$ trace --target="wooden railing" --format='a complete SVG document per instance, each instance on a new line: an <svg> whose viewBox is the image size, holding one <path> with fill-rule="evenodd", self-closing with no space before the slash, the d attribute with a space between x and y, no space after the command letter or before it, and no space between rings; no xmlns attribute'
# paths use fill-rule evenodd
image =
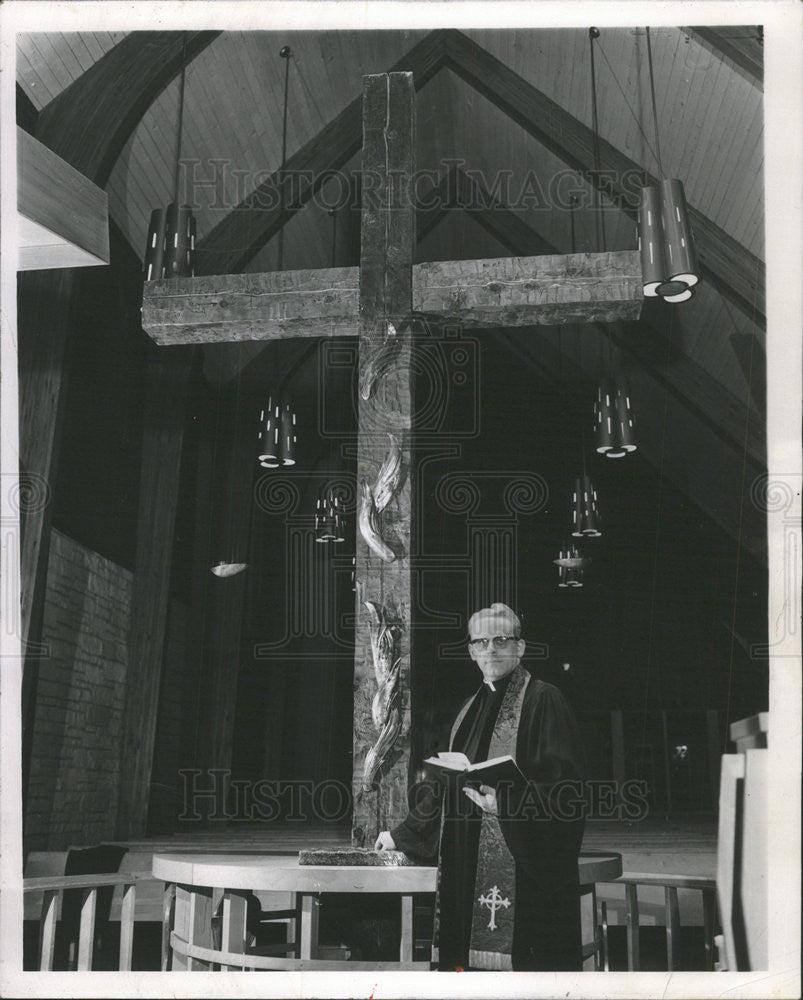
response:
<svg viewBox="0 0 803 1000"><path fill-rule="evenodd" d="M120 930L119 970L130 971L132 967L133 938L137 884L153 878L150 872L134 873L128 872L114 874L33 877L23 879L23 891L27 893L39 892L43 893L40 923L38 969L42 971L51 971L53 966L59 905L64 890L78 890L82 892L75 964L76 971L92 971L98 889L105 887L122 887Z"/></svg>
<svg viewBox="0 0 803 1000"><path fill-rule="evenodd" d="M38 968L42 971L51 971L53 967L57 920L62 893L66 890L82 890L75 969L88 972L92 967L96 917L97 891L104 887L121 887L119 970L131 971L137 884L154 879L150 872L116 874L36 877L23 879L23 890L27 893L43 893L40 923ZM667 950L667 970L676 970L679 951L680 923L678 889L701 891L702 895L706 968L715 969L714 938L716 911L716 884L714 879L689 875L671 875L625 872L620 878L599 885L625 885L628 971L640 971L639 912L638 887L663 887ZM167 896L164 905L169 906Z"/></svg>
<svg viewBox="0 0 803 1000"><path fill-rule="evenodd" d="M677 875L624 872L622 876L607 885L625 885L628 971L639 971L641 967L640 956L638 887L663 887L667 951L667 970L672 971L677 968L680 933L680 912L678 898L678 889L697 890L702 893L704 941L706 969L710 971L715 969L714 940L714 927L716 915L716 879L690 875Z"/></svg>

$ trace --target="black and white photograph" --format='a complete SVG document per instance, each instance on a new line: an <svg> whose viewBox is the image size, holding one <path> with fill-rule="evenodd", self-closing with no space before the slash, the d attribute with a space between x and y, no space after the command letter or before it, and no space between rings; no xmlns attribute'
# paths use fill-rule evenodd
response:
<svg viewBox="0 0 803 1000"><path fill-rule="evenodd" d="M791 997L800 996L801 522L801 9L793 3L156 3L8 2L0 12L2 389L0 993L13 996L484 997Z"/></svg>

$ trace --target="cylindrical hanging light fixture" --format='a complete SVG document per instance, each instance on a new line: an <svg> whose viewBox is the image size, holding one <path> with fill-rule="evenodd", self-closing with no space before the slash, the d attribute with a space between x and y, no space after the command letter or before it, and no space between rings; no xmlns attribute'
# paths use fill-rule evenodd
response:
<svg viewBox="0 0 803 1000"><path fill-rule="evenodd" d="M613 379L605 378L600 381L594 407L595 432L597 442L595 451L609 458L620 458L637 449L634 436L634 422L629 387L624 379L618 376Z"/></svg>
<svg viewBox="0 0 803 1000"><path fill-rule="evenodd" d="M650 33L647 26L646 35L652 108L655 132L657 163L662 179L658 185L646 185L642 190L642 197L638 220L638 239L643 277L644 296L658 296L670 303L679 303L691 299L693 286L699 282L699 272L683 185L679 179L667 179L664 174L661 157Z"/></svg>
<svg viewBox="0 0 803 1000"><path fill-rule="evenodd" d="M345 541L344 526L344 520L339 503L339 499L334 489L327 489L316 502L315 525L315 541L321 543L332 542L337 543Z"/></svg>
<svg viewBox="0 0 803 1000"><path fill-rule="evenodd" d="M163 262L163 273L165 278L181 276L194 276L194 263L196 228L196 221L189 206L172 202L166 210L165 239Z"/></svg>
<svg viewBox="0 0 803 1000"><path fill-rule="evenodd" d="M259 464L265 468L276 468L282 465L292 466L296 464L296 414L289 397L284 391L268 397L267 406L260 411L259 452Z"/></svg>
<svg viewBox="0 0 803 1000"><path fill-rule="evenodd" d="M618 451L617 446L617 431L613 383L611 379L605 378L599 382L594 408L596 441L597 439L596 451L601 454L607 454Z"/></svg>
<svg viewBox="0 0 803 1000"><path fill-rule="evenodd" d="M325 495L318 498L316 502L315 523L315 541L318 543L325 543L334 541L335 537L334 519L332 510L328 502L328 497Z"/></svg>
<svg viewBox="0 0 803 1000"><path fill-rule="evenodd" d="M576 478L572 497L573 519L572 537L598 537L602 534L599 528L599 514L597 506L597 496L589 475Z"/></svg>
<svg viewBox="0 0 803 1000"><path fill-rule="evenodd" d="M146 249L143 267L143 277L145 281L154 280L163 277L164 272L163 265L165 237L165 209L157 208L152 211L149 225Z"/></svg>
<svg viewBox="0 0 803 1000"><path fill-rule="evenodd" d="M296 464L296 415L290 399L286 394L282 393L280 398L279 421L279 439L281 464L289 466Z"/></svg>
<svg viewBox="0 0 803 1000"><path fill-rule="evenodd" d="M196 225L190 206L179 204L179 186L183 125L184 99L186 72L186 32L182 46L182 66L180 79L172 201L165 210L158 207L151 212L143 270L144 281L181 276L194 276Z"/></svg>
<svg viewBox="0 0 803 1000"><path fill-rule="evenodd" d="M697 284L699 280L697 257L693 241L684 189L681 181L677 179L664 179L661 183L662 211L666 250L666 263L670 282L674 287L668 290L662 286L657 290L664 298L680 294L685 290L683 286L690 288Z"/></svg>
<svg viewBox="0 0 803 1000"><path fill-rule="evenodd" d="M642 196L638 219L638 248L640 252L644 295L651 297L658 296L658 288L666 279L667 273L665 248L660 195L657 187L651 185L642 188Z"/></svg>
<svg viewBox="0 0 803 1000"><path fill-rule="evenodd" d="M575 543L565 542L559 553L558 559L552 561L559 567L559 579L558 586L562 588L575 588L583 586L583 571L589 560L582 557Z"/></svg>
<svg viewBox="0 0 803 1000"><path fill-rule="evenodd" d="M259 453L259 464L265 468L277 468L281 463L281 451L279 437L279 403L273 396L269 396L266 407L260 412Z"/></svg>
<svg viewBox="0 0 803 1000"><path fill-rule="evenodd" d="M618 448L620 452L626 454L637 450L634 433L634 420L630 392L628 383L623 378L617 378L615 382L615 399L616 421L618 436ZM618 451L615 455L609 452L608 457L621 457Z"/></svg>

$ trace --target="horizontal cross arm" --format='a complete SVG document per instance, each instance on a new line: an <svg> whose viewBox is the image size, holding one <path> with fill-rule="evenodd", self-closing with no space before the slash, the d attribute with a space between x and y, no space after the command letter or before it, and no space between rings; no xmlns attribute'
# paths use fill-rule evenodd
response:
<svg viewBox="0 0 803 1000"><path fill-rule="evenodd" d="M496 327L632 320L639 317L642 302L640 266L636 250L592 254L555 255L425 263L413 266L413 312L471 327ZM213 343L309 336L356 336L359 295L359 268L347 267L315 270L177 278L148 282L144 287L142 326L158 344Z"/></svg>

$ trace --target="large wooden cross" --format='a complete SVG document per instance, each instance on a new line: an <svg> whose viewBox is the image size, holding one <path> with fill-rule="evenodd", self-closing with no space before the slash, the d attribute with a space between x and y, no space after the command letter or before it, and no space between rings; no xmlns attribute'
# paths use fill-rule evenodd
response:
<svg viewBox="0 0 803 1000"><path fill-rule="evenodd" d="M359 395L357 483L374 484L389 450L388 432L400 442L405 468L415 475L411 452L411 424L414 411L411 360L414 345L404 331L413 312L472 329L636 320L641 310L641 274L637 251L508 258L413 264L416 234L414 191L414 91L412 73L370 75L364 78L363 117L361 256L359 267L169 279L145 284L142 326L158 344L168 345L301 337L358 336L361 367L378 356L392 325L401 344L370 390ZM411 591L410 538L416 515L409 474L373 523L394 557L385 559L356 532L357 621L355 651L353 784L354 788L353 843L370 847L378 831L393 825L405 815L410 739L410 662L413 598ZM366 612L366 600L391 629L385 633L391 664L399 662L398 691L389 716L386 704L371 716L378 683L374 657L382 639L380 625ZM391 745L373 788L363 789L366 760L384 728Z"/></svg>

